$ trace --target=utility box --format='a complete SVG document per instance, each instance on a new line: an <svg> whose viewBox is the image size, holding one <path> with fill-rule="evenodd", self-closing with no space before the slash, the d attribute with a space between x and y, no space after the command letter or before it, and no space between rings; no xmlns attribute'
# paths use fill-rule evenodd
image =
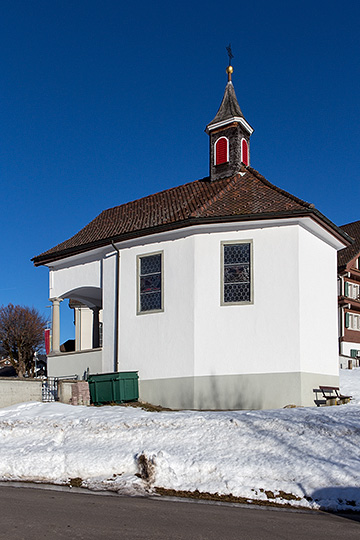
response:
<svg viewBox="0 0 360 540"><path fill-rule="evenodd" d="M120 403L132 401L137 401L139 396L138 387L138 372L116 372L112 373L98 374L88 376L88 380L91 400L92 403L96 405L108 403Z"/></svg>

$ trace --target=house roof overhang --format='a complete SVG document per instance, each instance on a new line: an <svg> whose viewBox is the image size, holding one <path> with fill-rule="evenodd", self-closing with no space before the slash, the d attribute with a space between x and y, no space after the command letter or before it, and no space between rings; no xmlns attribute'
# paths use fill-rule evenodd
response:
<svg viewBox="0 0 360 540"><path fill-rule="evenodd" d="M325 217L317 209L310 209L306 211L277 212L277 213L270 212L260 214L235 215L219 217L206 217L190 218L169 224L156 226L141 230L118 235L87 243L81 246L76 246L58 251L57 253L40 255L32 259L35 266L47 265L53 262L101 248L124 242L131 240L148 237L162 233L199 226L221 224L228 224L272 221L275 220L281 221L309 218L316 223L328 233L333 239L333 247L339 250L346 246L351 242L351 238L340 230Z"/></svg>

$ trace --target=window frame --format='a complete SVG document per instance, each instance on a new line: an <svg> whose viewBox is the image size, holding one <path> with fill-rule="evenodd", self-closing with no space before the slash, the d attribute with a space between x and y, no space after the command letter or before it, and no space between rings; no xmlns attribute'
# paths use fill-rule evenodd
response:
<svg viewBox="0 0 360 540"><path fill-rule="evenodd" d="M360 293L360 284L349 281L346 281L345 292L346 292L345 296L348 298L355 300L359 299Z"/></svg>
<svg viewBox="0 0 360 540"><path fill-rule="evenodd" d="M223 306L254 305L254 257L253 253L254 249L254 244L253 239L245 239L243 240L231 240L221 241L220 246L220 262L221 260L220 269L220 305ZM224 273L225 269L224 262L224 246L229 245L234 245L237 244L250 244L250 301L230 302L225 302L224 299Z"/></svg>
<svg viewBox="0 0 360 540"><path fill-rule="evenodd" d="M136 259L137 289L136 312L137 315L143 315L164 312L164 251L162 250L160 251L145 253L137 255ZM161 308L157 309L142 311L141 308L141 293L140 289L141 273L141 259L148 257L154 256L159 254L161 257Z"/></svg>
<svg viewBox="0 0 360 540"><path fill-rule="evenodd" d="M352 331L360 332L360 314L347 311L349 312L345 312L345 328Z"/></svg>

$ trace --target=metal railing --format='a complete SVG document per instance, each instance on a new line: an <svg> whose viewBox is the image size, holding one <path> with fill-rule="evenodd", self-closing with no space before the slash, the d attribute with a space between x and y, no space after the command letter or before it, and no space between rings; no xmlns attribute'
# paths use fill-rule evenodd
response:
<svg viewBox="0 0 360 540"><path fill-rule="evenodd" d="M64 380L78 380L78 375L71 375L73 376L49 377L42 381L42 402L54 402L59 400L58 389L59 381Z"/></svg>

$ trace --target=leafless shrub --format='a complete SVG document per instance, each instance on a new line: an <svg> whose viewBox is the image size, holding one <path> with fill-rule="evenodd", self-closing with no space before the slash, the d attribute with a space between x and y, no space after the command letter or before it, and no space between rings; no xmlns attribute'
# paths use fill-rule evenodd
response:
<svg viewBox="0 0 360 540"><path fill-rule="evenodd" d="M150 459L143 453L137 456L137 463L139 468L139 472L138 476L148 484L150 484L152 481L154 477L154 469L155 469L154 465L153 460Z"/></svg>
<svg viewBox="0 0 360 540"><path fill-rule="evenodd" d="M0 307L0 347L2 355L7 356L19 377L30 376L34 376L34 354L42 349L44 344L44 331L46 327L46 320L36 309L22 306L9 304L10 305Z"/></svg>

